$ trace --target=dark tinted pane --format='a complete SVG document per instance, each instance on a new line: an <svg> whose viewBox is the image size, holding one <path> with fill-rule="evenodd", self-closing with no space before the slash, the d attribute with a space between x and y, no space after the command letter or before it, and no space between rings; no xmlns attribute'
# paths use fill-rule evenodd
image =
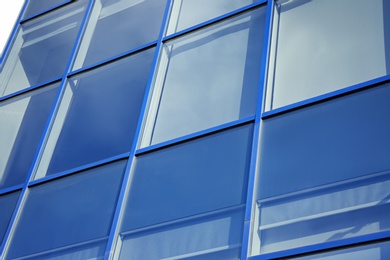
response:
<svg viewBox="0 0 390 260"><path fill-rule="evenodd" d="M388 118L388 111L390 111L390 86L386 85L321 104L265 120L262 129L262 147L260 169L259 198L263 198L291 192L364 175L390 170L390 137L389 139L390 125Z"/></svg>
<svg viewBox="0 0 390 260"><path fill-rule="evenodd" d="M26 18L37 14L59 5L63 3L73 1L71 0L29 0L29 3L26 11L24 15L24 18Z"/></svg>
<svg viewBox="0 0 390 260"><path fill-rule="evenodd" d="M23 183L24 183L28 174L35 155L50 113L52 109L53 103L58 91L57 85L52 87L44 88L0 103L0 170L0 189Z"/></svg>
<svg viewBox="0 0 390 260"><path fill-rule="evenodd" d="M0 217L0 244L1 246L4 238L4 236L6 231L10 220L14 211L20 192L15 192L8 194L4 195L0 195L0 212L1 210Z"/></svg>
<svg viewBox="0 0 390 260"><path fill-rule="evenodd" d="M140 108L144 97L144 92L149 75L150 67L154 52L154 48L108 65L70 79L64 96L44 154L36 178L66 170L123 153L130 151L139 117Z"/></svg>
<svg viewBox="0 0 390 260"><path fill-rule="evenodd" d="M31 188L25 203L8 251L7 259L25 256L33 256L38 259L45 259L51 256L63 255L69 257L84 253L84 257L79 256L71 259L89 259L103 255L98 255L100 247L104 246L110 227L124 170L126 165L126 161L121 161L90 170L58 180Z"/></svg>
<svg viewBox="0 0 390 260"><path fill-rule="evenodd" d="M59 9L22 24L0 75L0 96L6 95L57 77L62 76L65 72L70 56L85 10L85 1L79 1Z"/></svg>
<svg viewBox="0 0 390 260"><path fill-rule="evenodd" d="M171 220L239 204L244 203L246 198L247 173L249 160L248 155L250 151L252 126L248 125L239 128L209 136L138 157L136 163L123 223L121 230L127 230Z"/></svg>
<svg viewBox="0 0 390 260"><path fill-rule="evenodd" d="M155 40L157 40L166 4L166 0L96 0L93 12L84 36L82 44L78 53L75 68L79 68L83 66L91 64L132 49Z"/></svg>
<svg viewBox="0 0 390 260"><path fill-rule="evenodd" d="M158 259L169 258L180 259L188 257L195 259L220 259L225 256L234 259L238 257L240 251L247 183L252 135L252 125L246 125L174 146L162 150L139 156L136 162L121 229L121 259Z"/></svg>

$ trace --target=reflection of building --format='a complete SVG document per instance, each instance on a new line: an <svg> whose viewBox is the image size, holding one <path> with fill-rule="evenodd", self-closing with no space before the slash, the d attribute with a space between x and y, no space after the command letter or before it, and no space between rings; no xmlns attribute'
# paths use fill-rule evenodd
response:
<svg viewBox="0 0 390 260"><path fill-rule="evenodd" d="M388 220L390 132L387 116L390 109L387 64L389 4L384 0L292 0L270 1L143 0L28 0L11 42L6 51L0 74L0 259L272 259L288 257L292 259L388 259L390 255Z"/></svg>

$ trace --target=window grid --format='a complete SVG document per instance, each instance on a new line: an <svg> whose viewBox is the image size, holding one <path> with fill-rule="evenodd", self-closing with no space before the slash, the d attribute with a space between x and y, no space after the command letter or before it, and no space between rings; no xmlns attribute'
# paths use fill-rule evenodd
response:
<svg viewBox="0 0 390 260"><path fill-rule="evenodd" d="M228 18L257 7L268 2L267 12L264 50L261 64L258 105L255 117L247 118L205 130L153 146L136 150L137 141L133 142L130 152L83 166L45 179L30 181L33 170L31 170L25 184L7 188L0 190L0 195L21 191L21 193L11 220L13 224L9 224L3 243L0 248L0 259L3 256L10 240L12 231L16 223L16 217L21 210L29 188L68 175L121 159L129 159L120 194L120 198L117 204L106 250L105 259L111 259L114 253L114 246L118 232L120 217L131 176L131 171L135 157L144 153L160 149L201 136L224 130L237 125L254 122L254 134L251 158L250 175L248 190L241 258L247 258L250 245L250 233L253 211L253 196L256 184L256 173L257 169L261 126L263 120L305 107L313 106L320 102L324 102L368 88L374 88L382 83L390 81L390 75L385 76L316 97L305 100L266 112L263 111L263 101L266 92L265 87L267 79L267 65L269 61L268 53L270 48L274 0L262 1L247 6L173 34L164 37L169 17L169 11L173 0L168 1L158 40L125 52L86 67L81 68L75 71L70 71L74 60L93 5L94 0L90 0L69 61L66 71L63 76L22 90L0 98L0 102L10 98L48 85L61 80L61 89L54 107L58 107L60 99L68 78L79 73L107 64L128 55L140 52L150 47L156 47L155 56L150 75L145 97L140 115L141 120L147 112L147 101L152 88L154 71L158 68L157 62L163 43ZM325 243L272 253L249 257L249 259L272 259L309 253L327 249L335 249L339 247L390 238L390 231L384 231L379 233ZM71 3L73 1L66 1L61 4L32 16L21 20L20 23L25 22ZM140 119L134 139L139 140L142 129ZM11 40L9 40L0 63L4 63L5 57L9 51ZM43 134L47 136L52 122L46 126ZM16 38L17 26L15 27L10 39ZM38 149L40 154L44 146L43 139ZM21 16L26 10L29 0L26 0ZM53 121L56 108L48 118ZM35 159L36 164L39 158L38 154Z"/></svg>

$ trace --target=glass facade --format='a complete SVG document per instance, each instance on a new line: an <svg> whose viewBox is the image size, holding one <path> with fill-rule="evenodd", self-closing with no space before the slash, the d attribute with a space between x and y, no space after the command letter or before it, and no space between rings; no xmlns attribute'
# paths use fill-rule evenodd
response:
<svg viewBox="0 0 390 260"><path fill-rule="evenodd" d="M244 0L240 1L226 0L27 0L0 63L0 259L151 259L365 259L388 259L390 255L389 187L390 183L390 124L388 120L390 91L388 61L390 2L383 0Z"/></svg>

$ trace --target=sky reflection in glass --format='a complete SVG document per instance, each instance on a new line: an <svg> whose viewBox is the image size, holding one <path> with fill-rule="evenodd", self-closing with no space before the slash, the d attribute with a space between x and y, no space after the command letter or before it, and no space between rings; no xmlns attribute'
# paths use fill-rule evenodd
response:
<svg viewBox="0 0 390 260"><path fill-rule="evenodd" d="M379 77L387 74L389 66L388 56L389 44L388 12L390 12L390 6L387 0L346 0L342 1L336 0L295 0L291 1L279 1L274 22L276 30L273 39L274 44L273 49L274 57L271 57L271 62L268 89L267 110L283 106Z"/></svg>
<svg viewBox="0 0 390 260"><path fill-rule="evenodd" d="M167 34L171 34L203 22L237 9L239 8L257 1L258 0L242 0L238 1L234 0L212 0L214 1L206 0L174 0L172 10L171 12Z"/></svg>
<svg viewBox="0 0 390 260"><path fill-rule="evenodd" d="M166 0L96 0L93 10L78 53L74 67L76 69L98 62L148 43L157 40L166 4Z"/></svg>
<svg viewBox="0 0 390 260"><path fill-rule="evenodd" d="M160 62L156 83L154 89L154 95L149 110L149 117L147 121L141 147L157 143L239 119L254 115L256 105L260 63L261 49L265 16L265 8L260 8L254 11L249 12L229 20L196 32L172 42L167 43L164 47L164 52Z"/></svg>
<svg viewBox="0 0 390 260"><path fill-rule="evenodd" d="M86 1L78 1L34 19L26 22L21 25L19 32L13 43L12 47L3 67L0 74L0 97L61 76L65 73L75 41L84 14Z"/></svg>

